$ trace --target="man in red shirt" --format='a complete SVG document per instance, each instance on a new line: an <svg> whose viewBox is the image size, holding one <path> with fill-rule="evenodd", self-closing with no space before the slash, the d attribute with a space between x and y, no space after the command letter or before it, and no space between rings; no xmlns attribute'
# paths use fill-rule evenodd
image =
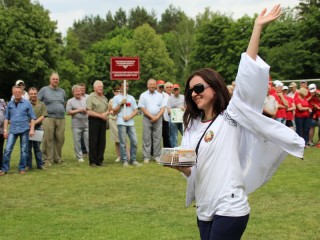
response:
<svg viewBox="0 0 320 240"><path fill-rule="evenodd" d="M288 92L287 96L293 99L295 99L299 94L297 90L297 84L295 82L291 82L289 86L289 94Z"/></svg>
<svg viewBox="0 0 320 240"><path fill-rule="evenodd" d="M284 96L288 102L288 108L286 110L286 126L295 130L295 126L294 115L296 107L294 101L294 99L287 96L288 88L287 86L283 86L283 90L282 91Z"/></svg>
<svg viewBox="0 0 320 240"><path fill-rule="evenodd" d="M316 127L318 123L319 126L319 117L320 113L319 112L320 106L320 102L319 98L316 94L317 89L315 84L311 84L308 86L310 97L308 98L309 106L312 109L312 113L310 114L309 125L309 138L308 145L310 146L314 146L313 139L315 131L315 127Z"/></svg>

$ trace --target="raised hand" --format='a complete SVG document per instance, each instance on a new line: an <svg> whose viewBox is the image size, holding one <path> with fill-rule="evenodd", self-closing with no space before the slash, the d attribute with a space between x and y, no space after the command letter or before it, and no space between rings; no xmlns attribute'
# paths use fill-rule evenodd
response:
<svg viewBox="0 0 320 240"><path fill-rule="evenodd" d="M259 14L255 21L255 22L251 38L248 45L247 51L246 51L249 56L255 61L258 53L260 38L261 32L264 25L269 23L275 20L280 17L282 13L281 11L280 4L279 4L275 6L274 6L271 11L267 14L266 15L267 10L266 8Z"/></svg>
<svg viewBox="0 0 320 240"><path fill-rule="evenodd" d="M280 17L282 13L281 10L280 4L279 4L275 6L274 6L271 11L267 14L266 15L267 10L266 8L259 14L255 21L255 24L263 26L263 25L268 24L268 23L273 21Z"/></svg>

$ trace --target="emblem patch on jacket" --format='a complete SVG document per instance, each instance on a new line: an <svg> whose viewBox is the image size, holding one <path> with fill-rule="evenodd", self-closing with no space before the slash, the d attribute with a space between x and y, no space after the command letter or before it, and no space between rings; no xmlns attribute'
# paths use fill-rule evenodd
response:
<svg viewBox="0 0 320 240"><path fill-rule="evenodd" d="M214 137L214 132L212 130L208 130L210 131L207 131L204 137L204 140L206 143L211 142Z"/></svg>

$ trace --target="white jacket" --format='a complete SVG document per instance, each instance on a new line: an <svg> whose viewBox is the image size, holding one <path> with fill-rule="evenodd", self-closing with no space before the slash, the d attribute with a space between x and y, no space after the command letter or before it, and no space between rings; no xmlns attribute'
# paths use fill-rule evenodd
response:
<svg viewBox="0 0 320 240"><path fill-rule="evenodd" d="M303 157L305 141L298 136L296 132L277 121L261 115L268 85L269 73L269 67L259 56L255 61L243 52L241 59L236 80L236 87L226 113L239 125L240 131L240 163L242 168L245 193L248 194L260 187L270 179L277 169L288 153L301 158ZM195 198L195 185L196 167L192 167L191 175L188 178L186 205L189 206ZM189 136L186 133L184 137Z"/></svg>

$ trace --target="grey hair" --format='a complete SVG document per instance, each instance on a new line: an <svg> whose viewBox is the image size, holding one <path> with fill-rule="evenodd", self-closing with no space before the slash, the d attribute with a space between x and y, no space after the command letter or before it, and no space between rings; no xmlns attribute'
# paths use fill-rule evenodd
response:
<svg viewBox="0 0 320 240"><path fill-rule="evenodd" d="M81 86L79 85L73 85L72 88L72 92L73 94L76 89L81 89Z"/></svg>
<svg viewBox="0 0 320 240"><path fill-rule="evenodd" d="M151 79L148 80L147 83L148 84L152 81L156 82L156 80L151 78Z"/></svg>
<svg viewBox="0 0 320 240"><path fill-rule="evenodd" d="M60 79L59 74L56 72L52 72L50 76L50 78L54 75L58 76L59 80Z"/></svg>
<svg viewBox="0 0 320 240"><path fill-rule="evenodd" d="M103 82L100 80L95 80L95 83L94 81L93 86L94 88L100 85L104 86L103 85Z"/></svg>

